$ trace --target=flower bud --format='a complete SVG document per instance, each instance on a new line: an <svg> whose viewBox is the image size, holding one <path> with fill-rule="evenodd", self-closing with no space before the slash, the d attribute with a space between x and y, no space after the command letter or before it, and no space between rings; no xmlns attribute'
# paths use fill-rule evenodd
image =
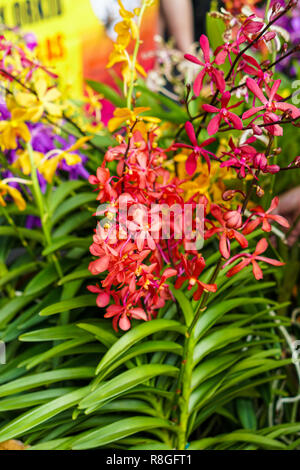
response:
<svg viewBox="0 0 300 470"><path fill-rule="evenodd" d="M254 135L259 135L259 136L263 134L263 133L262 129L258 126L254 124L253 126L252 124L252 127Z"/></svg>
<svg viewBox="0 0 300 470"><path fill-rule="evenodd" d="M297 156L294 161L294 165L297 167L300 167L300 156Z"/></svg>
<svg viewBox="0 0 300 470"><path fill-rule="evenodd" d="M234 211L229 211L225 213L223 217L226 222L226 226L229 228L234 228L236 229L241 227L242 223L242 217L240 212L238 211L236 211L232 210Z"/></svg>
<svg viewBox="0 0 300 470"><path fill-rule="evenodd" d="M280 171L280 167L277 165L267 165L265 169L262 171L267 172L273 174L278 172Z"/></svg>
<svg viewBox="0 0 300 470"><path fill-rule="evenodd" d="M256 186L256 195L260 198L264 196L264 191L260 186Z"/></svg>
<svg viewBox="0 0 300 470"><path fill-rule="evenodd" d="M255 155L253 159L253 164L255 168L263 170L267 167L268 161L266 157L263 153L259 153Z"/></svg>

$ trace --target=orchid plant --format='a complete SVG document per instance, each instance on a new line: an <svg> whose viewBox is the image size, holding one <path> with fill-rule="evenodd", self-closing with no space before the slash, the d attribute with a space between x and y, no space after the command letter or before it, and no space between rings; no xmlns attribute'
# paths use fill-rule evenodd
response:
<svg viewBox="0 0 300 470"><path fill-rule="evenodd" d="M140 9L127 11L119 0L121 20L116 26L117 39L107 66L121 66L122 91L90 81L83 114L62 99L55 84L56 76L36 60L32 40L1 37L1 73L6 94L1 109L0 134L1 156L0 205L2 209L0 260L0 339L7 343L8 363L0 368L0 442L20 437L31 449L85 449L109 447L134 450L271 449L298 449L298 396L300 369L292 360L293 350L289 318L281 314L287 303L276 301L274 280L280 279L284 264L279 245L291 223L278 213L279 200L274 179L299 170L298 155L290 155L287 163L279 146L287 128L298 129L300 110L292 101L293 95L283 92L276 68L288 53L276 25L297 6L295 1L267 2L265 15L253 3L249 14L242 9L246 1L225 2L227 10L213 11L207 17L207 35L201 35L199 53L185 55L185 61L195 67L194 80L185 84L184 100L176 100L148 89L144 81L146 73L139 62L142 50L140 32L145 12L154 0L143 0ZM116 106L106 129L99 121L102 95Z"/></svg>

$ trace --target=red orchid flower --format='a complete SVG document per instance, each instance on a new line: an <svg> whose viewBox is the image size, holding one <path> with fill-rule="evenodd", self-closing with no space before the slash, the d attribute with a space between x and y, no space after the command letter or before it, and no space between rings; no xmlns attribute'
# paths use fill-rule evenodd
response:
<svg viewBox="0 0 300 470"><path fill-rule="evenodd" d="M269 71L264 71L256 60L256 59L252 57L245 54L244 53L243 58L243 59L246 63L243 64L242 69L244 73L257 77L257 83L260 88L263 84L268 84L271 80L271 72Z"/></svg>
<svg viewBox="0 0 300 470"><path fill-rule="evenodd" d="M100 288L98 284L97 283L94 287L93 285L87 286L87 288L88 290L93 293L97 293L98 295L96 301L98 307L103 308L101 307L105 307L109 304L110 298L110 292L107 292L107 290L104 290Z"/></svg>
<svg viewBox="0 0 300 470"><path fill-rule="evenodd" d="M247 40L245 36L240 36L237 40L232 43L227 42L217 48L214 53L216 57L215 58L215 62L218 66L224 63L226 59L227 56L228 58L231 66L232 64L231 53L233 53L237 55L240 51L239 47L240 45L241 44Z"/></svg>
<svg viewBox="0 0 300 470"><path fill-rule="evenodd" d="M269 220L274 221L278 223L285 228L289 228L290 226L287 220L283 217L279 215L275 215L269 214L277 208L279 201L279 197L274 197L269 208L266 212L261 206L254 207L256 208L251 209L252 214L246 223L242 233L246 235L252 232L262 223L262 230L266 232L271 232L271 225ZM250 219L254 216L258 217L253 220Z"/></svg>
<svg viewBox="0 0 300 470"><path fill-rule="evenodd" d="M243 143L238 145L235 144L232 138L230 138L228 143L230 148L230 152L222 152L222 157L227 156L231 157L227 160L222 162L220 165L221 168L226 167L234 167L235 171L236 171L240 178L245 178L246 174L246 170L252 174L252 170L250 164L257 153L256 149L249 144L256 142L256 137L252 136Z"/></svg>
<svg viewBox="0 0 300 470"><path fill-rule="evenodd" d="M190 290L197 284L197 289L193 295L194 300L199 300L202 295L203 291L213 292L217 291L217 284L207 284L202 282L198 279L202 272L205 267L205 263L204 258L200 256L192 260L188 260L182 254L181 257L184 269L184 274L178 277L175 283L175 288L180 289L185 281L188 280L189 284L187 289Z"/></svg>
<svg viewBox="0 0 300 470"><path fill-rule="evenodd" d="M151 293L149 293L149 298L147 299L149 302L149 306L153 306L155 307L164 305L166 299L170 298L170 292L168 284L166 284L167 279L178 275L178 270L171 268L166 268L159 281L153 281L152 286Z"/></svg>
<svg viewBox="0 0 300 470"><path fill-rule="evenodd" d="M211 63L210 56L210 49L208 37L202 34L199 41L201 49L202 49L205 63L201 62L198 58L194 56L189 54L185 54L185 58L190 61L194 63L202 66L203 68L197 76L194 83L193 88L195 95L198 97L203 86L203 81L206 74L208 75L215 84L217 88L222 94L226 86L223 72L220 71L213 67L213 60Z"/></svg>
<svg viewBox="0 0 300 470"><path fill-rule="evenodd" d="M216 140L215 138L210 138L206 140L200 144L198 144L194 128L191 122L187 121L185 125L185 129L188 136L192 144L193 145L183 144L173 144L172 149L183 148L192 149L193 151L189 156L186 162L186 170L189 175L191 175L196 171L197 165L197 159L202 155L206 161L208 166L209 172L211 166L209 154L214 155L203 148L207 146Z"/></svg>
<svg viewBox="0 0 300 470"><path fill-rule="evenodd" d="M206 221L211 224L213 228L206 230L204 238L207 239L211 238L214 234L220 234L219 249L222 256L226 259L228 259L230 255L230 240L234 239L240 244L242 248L246 248L248 246L248 242L244 236L237 229L242 226L242 219L240 211L231 211L223 213L220 207L216 204L212 204L210 211L214 218L216 218L220 225L219 227L214 226L213 222L209 220Z"/></svg>
<svg viewBox="0 0 300 470"><path fill-rule="evenodd" d="M249 39L247 35L250 34L256 34L261 31L262 27L263 29L264 24L261 19L262 18L258 18L255 14L252 14L245 20L241 28L241 31L246 35L247 39Z"/></svg>
<svg viewBox="0 0 300 470"><path fill-rule="evenodd" d="M96 175L98 176L91 175L89 178L89 183L93 185L97 185L97 187L100 191L96 199L101 202L106 202L111 199L117 199L117 193L115 189L111 186L111 182L113 177L110 176L110 172L108 168L98 167Z"/></svg>
<svg viewBox="0 0 300 470"><path fill-rule="evenodd" d="M247 78L246 84L249 89L263 104L262 106L254 107L248 110L243 114L242 119L247 119L257 113L265 110L263 117L264 122L267 124L278 121L278 116L274 113L277 111L289 112L293 119L300 117L300 110L295 106L286 102L276 101L276 94L279 87L281 83L281 80L274 81L272 88L266 87L266 92L268 96L268 100L264 95L262 91L255 81L251 78ZM268 131L273 135L279 136L283 134L283 129L277 124L273 124L275 125L268 126Z"/></svg>
<svg viewBox="0 0 300 470"><path fill-rule="evenodd" d="M262 153L258 153L254 156L253 161L253 167L260 170L264 173L269 173L273 174L279 172L281 168L277 165L269 165L268 163L268 159L265 154Z"/></svg>
<svg viewBox="0 0 300 470"><path fill-rule="evenodd" d="M130 301L130 297L125 300L121 301L123 305L121 305L119 300L117 300L117 304L111 305L107 308L107 313L103 316L106 318L113 318L113 327L115 331L118 331L118 323L121 330L126 331L130 329L131 325L130 320L133 318L139 320L149 321L146 312L142 308L138 307L133 307Z"/></svg>
<svg viewBox="0 0 300 470"><path fill-rule="evenodd" d="M221 98L221 109L215 107L209 104L203 104L202 107L206 112L213 113L218 113L214 118L212 118L208 125L207 130L209 135L212 135L218 132L221 121L223 120L230 126L236 129L241 130L243 129L243 124L240 118L235 114L230 111L229 110L238 106L242 103L242 101L235 104L231 106L227 106L230 100L231 96L229 91L226 91Z"/></svg>
<svg viewBox="0 0 300 470"><path fill-rule="evenodd" d="M268 246L267 240L264 238L258 242L253 254L247 253L238 254L226 262L223 266L223 268L229 264L240 258L245 258L238 264L229 270L226 275L227 277L231 277L241 271L245 267L252 263L253 269L253 273L256 279L259 280L263 278L263 274L261 269L256 261L263 261L269 264L276 266L281 266L285 264L277 260L271 259L260 255L265 252Z"/></svg>

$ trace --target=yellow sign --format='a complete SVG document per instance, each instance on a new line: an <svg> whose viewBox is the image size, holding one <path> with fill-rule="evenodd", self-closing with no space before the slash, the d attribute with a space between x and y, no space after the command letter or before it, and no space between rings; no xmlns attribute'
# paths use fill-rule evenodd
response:
<svg viewBox="0 0 300 470"><path fill-rule="evenodd" d="M96 17L89 0L0 0L0 20L9 26L20 26L23 31L35 33L39 42L38 53L41 60L60 76L63 86L68 88L74 97L81 96L83 87L84 66L83 53L87 56L91 53L90 44L98 44L99 48L105 34L104 28Z"/></svg>
<svg viewBox="0 0 300 470"><path fill-rule="evenodd" d="M91 0L0 0L0 21L9 26L19 26L24 32L33 32L38 40L38 56L53 71L59 75L62 87L74 98L82 96L84 77L112 84L111 76L105 67L112 48L112 42L106 33L104 26L95 15ZM143 42L143 52L154 48L153 38L156 30L157 18L157 6L149 9L148 15L144 21L142 34ZM151 59L141 60L146 69L151 67ZM117 9L119 3L115 2Z"/></svg>

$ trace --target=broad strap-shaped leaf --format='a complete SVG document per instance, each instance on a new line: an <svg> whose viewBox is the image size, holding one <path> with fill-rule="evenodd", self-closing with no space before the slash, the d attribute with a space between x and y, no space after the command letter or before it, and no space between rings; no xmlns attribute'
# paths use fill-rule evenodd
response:
<svg viewBox="0 0 300 470"><path fill-rule="evenodd" d="M95 196L93 192L83 193L75 195L70 198L63 204L58 207L55 211L51 219L51 223L53 227L58 222L62 219L62 218L76 209L77 209L88 203L95 202Z"/></svg>
<svg viewBox="0 0 300 470"><path fill-rule="evenodd" d="M48 199L48 202L49 212L51 216L54 212L72 192L86 185L86 182L81 180L72 180L70 181L66 181L55 189L55 190L50 192Z"/></svg>
<svg viewBox="0 0 300 470"><path fill-rule="evenodd" d="M27 286L25 290L25 295L34 295L40 292L47 287L57 280L59 276L58 275L57 271L54 265L50 264L49 264L32 279Z"/></svg>
<svg viewBox="0 0 300 470"><path fill-rule="evenodd" d="M241 430L242 431L235 431L229 434L220 435L216 437L206 438L196 441L191 442L188 450L196 450L213 449L214 445L223 442L229 442L233 444L240 442L255 444L258 448L274 450L284 450L288 447L281 442L271 438L264 436L259 435Z"/></svg>
<svg viewBox="0 0 300 470"><path fill-rule="evenodd" d="M45 372L36 373L34 374L25 376L25 377L14 380L6 384L0 386L0 397L4 397L10 395L19 393L28 390L48 385L55 382L59 382L69 380L78 380L86 378L88 379L94 376L94 367L75 367L73 368L64 368L56 370Z"/></svg>
<svg viewBox="0 0 300 470"><path fill-rule="evenodd" d="M176 289L171 285L169 285L169 287L172 293L176 299L180 306L185 319L185 323L188 327L190 325L192 321L195 314L190 301L189 300L185 295L183 291Z"/></svg>
<svg viewBox="0 0 300 470"><path fill-rule="evenodd" d="M131 347L142 339L152 334L163 331L175 331L179 333L184 334L186 329L183 325L176 321L173 320L158 319L143 323L137 326L126 333L113 345L103 358L99 364L96 372L97 374L106 368L116 360L122 354L123 354Z"/></svg>
<svg viewBox="0 0 300 470"><path fill-rule="evenodd" d="M10 270L7 274L1 277L0 282L0 287L1 287L7 283L17 278L19 278L25 274L28 274L34 272L38 269L38 266L36 262L32 263L28 263L26 264Z"/></svg>
<svg viewBox="0 0 300 470"><path fill-rule="evenodd" d="M213 332L208 335L201 340L196 346L194 351L194 355L193 359L195 364L196 364L211 352L217 350L250 334L253 330L247 329L226 327Z"/></svg>
<svg viewBox="0 0 300 470"><path fill-rule="evenodd" d="M47 316L52 315L74 309L84 307L95 306L95 297L92 295L82 295L84 296L77 297L59 302L55 304L49 306L40 311L40 316Z"/></svg>
<svg viewBox="0 0 300 470"><path fill-rule="evenodd" d="M43 256L47 256L52 253L61 249L65 249L68 247L82 247L88 249L88 248L92 243L92 237L81 238L77 237L68 236L64 236L60 238L56 238L53 242L53 243L43 250L42 254Z"/></svg>
<svg viewBox="0 0 300 470"><path fill-rule="evenodd" d="M28 412L16 418L0 429L0 442L21 436L28 431L60 413L76 405L89 391L91 387L84 387L55 399Z"/></svg>
<svg viewBox="0 0 300 470"><path fill-rule="evenodd" d="M234 309L240 306L243 306L247 304L261 304L259 303L268 304L270 300L259 297L240 297L238 298L232 299L220 302L219 301L212 305L207 308L202 315L196 325L195 330L195 335L196 341L202 336L224 315Z"/></svg>
<svg viewBox="0 0 300 470"><path fill-rule="evenodd" d="M163 375L176 376L178 372L177 368L173 366L161 364L147 364L133 368L118 375L109 381L101 384L91 393L82 400L79 405L79 409L87 409L87 413L92 409L101 407L99 406L104 403L140 384L141 384L154 377Z"/></svg>
<svg viewBox="0 0 300 470"><path fill-rule="evenodd" d="M90 335L86 332L82 331L76 324L72 325L70 324L65 326L58 326L47 328L45 328L29 332L24 334L19 337L19 340L25 342L34 342L53 341L57 341L78 338L89 337Z"/></svg>
<svg viewBox="0 0 300 470"><path fill-rule="evenodd" d="M164 429L175 430L175 425L165 419L148 417L133 417L124 419L112 424L90 431L86 432L71 440L70 444L72 449L77 450L89 449L98 447L102 447L121 439L139 432L146 432L152 429Z"/></svg>

